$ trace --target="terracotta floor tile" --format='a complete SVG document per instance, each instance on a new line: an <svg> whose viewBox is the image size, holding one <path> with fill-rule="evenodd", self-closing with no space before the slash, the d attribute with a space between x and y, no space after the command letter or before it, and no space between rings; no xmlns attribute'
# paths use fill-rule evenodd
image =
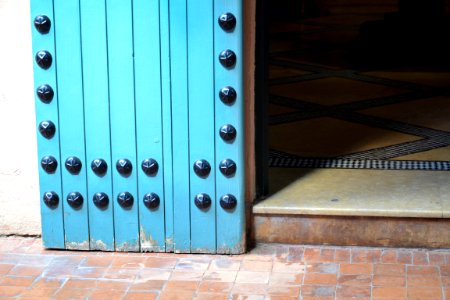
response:
<svg viewBox="0 0 450 300"><path fill-rule="evenodd" d="M368 262L368 252L367 250L357 249L352 249L351 254L351 259L352 263L364 263Z"/></svg>
<svg viewBox="0 0 450 300"><path fill-rule="evenodd" d="M344 298L348 297L349 298L351 297L356 298L370 298L371 296L371 287L369 286L338 286L336 292L336 297L339 298Z"/></svg>
<svg viewBox="0 0 450 300"><path fill-rule="evenodd" d="M0 275L4 275L8 273L15 265L13 264L0 264Z"/></svg>
<svg viewBox="0 0 450 300"><path fill-rule="evenodd" d="M287 273L272 273L270 274L269 283L271 285L301 285L303 280L303 274Z"/></svg>
<svg viewBox="0 0 450 300"><path fill-rule="evenodd" d="M343 285L371 285L372 281L372 276L370 275L342 275L338 277L338 284Z"/></svg>
<svg viewBox="0 0 450 300"><path fill-rule="evenodd" d="M336 286L331 286L311 285L303 285L301 288L301 294L304 300L307 297L315 298L332 297L334 298L336 290Z"/></svg>
<svg viewBox="0 0 450 300"><path fill-rule="evenodd" d="M59 288L65 283L67 279L49 278L45 278L43 277L38 279L33 283L32 287L36 289L49 288L57 289Z"/></svg>
<svg viewBox="0 0 450 300"><path fill-rule="evenodd" d="M441 276L450 276L450 265L445 265L447 266L440 266L440 272Z"/></svg>
<svg viewBox="0 0 450 300"><path fill-rule="evenodd" d="M373 280L373 285L376 286L387 286L398 287L402 287L406 286L406 277L404 276L392 276L378 275L374 275Z"/></svg>
<svg viewBox="0 0 450 300"><path fill-rule="evenodd" d="M151 280L137 279L130 287L131 292L132 291L158 291L162 290L167 282L166 280Z"/></svg>
<svg viewBox="0 0 450 300"><path fill-rule="evenodd" d="M123 291L128 289L131 284L131 282L130 281L116 280L98 280L97 283L97 289L104 290L118 290Z"/></svg>
<svg viewBox="0 0 450 300"><path fill-rule="evenodd" d="M134 280L140 273L140 269L130 268L111 268L107 269L104 275L104 278L109 279L117 279Z"/></svg>
<svg viewBox="0 0 450 300"><path fill-rule="evenodd" d="M252 271L269 272L271 271L273 266L273 262L271 261L252 261L246 260L248 261L243 261L241 265L241 270L246 271Z"/></svg>
<svg viewBox="0 0 450 300"><path fill-rule="evenodd" d="M337 275L335 274L320 274L316 273L318 274L306 274L304 278L304 284L317 285L333 285L337 284Z"/></svg>
<svg viewBox="0 0 450 300"><path fill-rule="evenodd" d="M405 275L406 269L405 265L399 264L375 264L374 267L374 274L377 275L397 276Z"/></svg>
<svg viewBox="0 0 450 300"><path fill-rule="evenodd" d="M143 268L143 270L142 268L138 274L137 279L138 281L142 280L146 281L151 280L167 280L171 277L172 271L168 269L161 269L147 268Z"/></svg>
<svg viewBox="0 0 450 300"><path fill-rule="evenodd" d="M268 299L263 295L248 295L234 294L233 296L232 294L231 300L263 300Z"/></svg>
<svg viewBox="0 0 450 300"><path fill-rule="evenodd" d="M222 258L220 259L216 259L212 260L209 266L209 270L214 271L235 271L239 270L241 265L241 261L238 261L226 258Z"/></svg>
<svg viewBox="0 0 450 300"><path fill-rule="evenodd" d="M34 277L24 277L10 276L6 276L4 277L0 277L0 285L3 286L13 286L28 287L32 285L36 278Z"/></svg>
<svg viewBox="0 0 450 300"><path fill-rule="evenodd" d="M111 268L142 268L145 266L144 263L146 259L145 257L135 257L125 256L121 256L119 257L114 257L112 261Z"/></svg>
<svg viewBox="0 0 450 300"><path fill-rule="evenodd" d="M446 256L444 253L440 253L430 252L429 255L429 261L430 265L445 265L446 263Z"/></svg>
<svg viewBox="0 0 450 300"><path fill-rule="evenodd" d="M382 298L401 299L405 299L407 295L407 289L403 287L374 287L372 290L372 297L377 298Z"/></svg>
<svg viewBox="0 0 450 300"><path fill-rule="evenodd" d="M153 257L149 257L145 260L144 265L147 268L172 269L176 266L178 259L176 258L161 258Z"/></svg>
<svg viewBox="0 0 450 300"><path fill-rule="evenodd" d="M373 264L367 263L352 263L354 264L341 263L340 266L340 273L343 274L350 275L369 274L373 274Z"/></svg>
<svg viewBox="0 0 450 300"><path fill-rule="evenodd" d="M134 291L132 292L128 292L125 297L124 300L155 300L158 298L159 294L158 292L152 292L138 291Z"/></svg>
<svg viewBox="0 0 450 300"><path fill-rule="evenodd" d="M334 263L312 263L306 265L306 273L322 273L333 274L337 274L339 269L339 265Z"/></svg>
<svg viewBox="0 0 450 300"><path fill-rule="evenodd" d="M174 267L177 269L187 270L198 271L204 271L208 269L210 262L210 260L193 259L187 258L181 258L180 260L179 258L177 265Z"/></svg>
<svg viewBox="0 0 450 300"><path fill-rule="evenodd" d="M246 295L265 295L267 291L268 286L265 284L256 284L240 283L236 283L233 287L231 293L231 294Z"/></svg>
<svg viewBox="0 0 450 300"><path fill-rule="evenodd" d="M418 265L428 265L428 253L424 252L414 252L413 255L413 264Z"/></svg>
<svg viewBox="0 0 450 300"><path fill-rule="evenodd" d="M199 282L197 281L175 281L172 280L168 281L164 288L164 291L194 291L198 288L199 284Z"/></svg>
<svg viewBox="0 0 450 300"><path fill-rule="evenodd" d="M171 274L170 279L173 280L177 280L184 281L182 280L193 281L201 281L203 277L204 273L203 271L199 271L179 270L174 270Z"/></svg>
<svg viewBox="0 0 450 300"><path fill-rule="evenodd" d="M381 257L382 251L380 250L369 250L367 254L367 261L373 263L379 263L381 261Z"/></svg>
<svg viewBox="0 0 450 300"><path fill-rule="evenodd" d="M202 282L201 282L198 288L198 292L207 293L229 293L233 287L233 283L229 282L222 282L208 281L204 281Z"/></svg>
<svg viewBox="0 0 450 300"><path fill-rule="evenodd" d="M13 297L17 296L22 293L22 292L25 288L24 287L12 286L0 286L0 297Z"/></svg>
<svg viewBox="0 0 450 300"><path fill-rule="evenodd" d="M439 274L439 267L435 266L407 266L407 274L410 275L431 275L438 276Z"/></svg>
<svg viewBox="0 0 450 300"><path fill-rule="evenodd" d="M104 268L102 268L82 267L78 267L74 269L70 275L70 277L85 278L97 279L101 278L105 275L106 275L108 269Z"/></svg>
<svg viewBox="0 0 450 300"><path fill-rule="evenodd" d="M306 248L304 251L303 257L304 261L309 262L315 262L320 261L321 255L321 249L319 248Z"/></svg>
<svg viewBox="0 0 450 300"><path fill-rule="evenodd" d="M194 296L194 292L192 291L186 291L182 292L178 291L174 292L168 292L170 291L166 292L162 292L160 295L159 300L192 300Z"/></svg>
<svg viewBox="0 0 450 300"><path fill-rule="evenodd" d="M443 276L441 277L442 285L445 287L450 287L450 276Z"/></svg>
<svg viewBox="0 0 450 300"><path fill-rule="evenodd" d="M27 288L21 293L21 297L34 297L45 298L49 299L56 294L59 290L54 288L40 288L30 287L32 288Z"/></svg>
<svg viewBox="0 0 450 300"><path fill-rule="evenodd" d="M250 283L267 284L269 281L270 272L257 272L243 271L239 271L236 278L236 283Z"/></svg>
<svg viewBox="0 0 450 300"><path fill-rule="evenodd" d="M119 300L123 299L124 295L125 295L125 291L115 290L99 289L95 289L97 290L93 290L91 296L90 294L89 300Z"/></svg>
<svg viewBox="0 0 450 300"><path fill-rule="evenodd" d="M228 294L220 293L199 293L192 299L197 300L228 300Z"/></svg>
<svg viewBox="0 0 450 300"><path fill-rule="evenodd" d="M96 255L98 256L91 256L86 258L80 265L80 266L85 267L102 267L106 268L110 266L111 266L112 260L115 258L112 256L100 256Z"/></svg>
<svg viewBox="0 0 450 300"><path fill-rule="evenodd" d="M440 288L408 288L407 292L408 300L441 300L443 295L442 294L442 289Z"/></svg>
<svg viewBox="0 0 450 300"><path fill-rule="evenodd" d="M381 256L381 263L386 264L396 264L397 262L397 251L395 250L383 250Z"/></svg>
<svg viewBox="0 0 450 300"><path fill-rule="evenodd" d="M450 300L450 288L445 288L447 289L444 289L445 296L444 299L446 300Z"/></svg>
<svg viewBox="0 0 450 300"><path fill-rule="evenodd" d="M62 288L61 290L57 291L55 295L55 299L59 300L76 299L86 299L91 296L91 295L93 291L92 289L78 289Z"/></svg>
<svg viewBox="0 0 450 300"><path fill-rule="evenodd" d="M335 252L335 260L336 262L340 262L349 263L351 258L351 256L350 249L336 249Z"/></svg>
<svg viewBox="0 0 450 300"><path fill-rule="evenodd" d="M9 271L8 275L21 276L32 276L36 277L40 275L44 271L45 267L43 266L39 266L35 267L35 266L16 265L13 269Z"/></svg>
<svg viewBox="0 0 450 300"><path fill-rule="evenodd" d="M414 276L408 276L407 279L407 283L408 287L437 287L441 286L441 278L437 276L412 275Z"/></svg>
<svg viewBox="0 0 450 300"><path fill-rule="evenodd" d="M77 279L71 278L64 284L64 288L81 289L92 289L96 288L97 284L97 280L89 279Z"/></svg>
<svg viewBox="0 0 450 300"><path fill-rule="evenodd" d="M267 294L270 296L279 296L294 297L298 297L300 294L300 287L290 286L269 286L267 290Z"/></svg>
<svg viewBox="0 0 450 300"><path fill-rule="evenodd" d="M302 247L289 247L287 251L286 260L286 261L291 262L302 262L305 249Z"/></svg>
<svg viewBox="0 0 450 300"><path fill-rule="evenodd" d="M203 277L203 280L208 281L213 281L230 282L234 282L236 279L238 272L239 271L206 271Z"/></svg>
<svg viewBox="0 0 450 300"><path fill-rule="evenodd" d="M405 251L399 250L397 253L397 262L403 264L412 264L412 255L410 251Z"/></svg>
<svg viewBox="0 0 450 300"><path fill-rule="evenodd" d="M275 261L273 265L273 272L277 272L294 273L305 273L306 267L303 263L280 262L279 262Z"/></svg>

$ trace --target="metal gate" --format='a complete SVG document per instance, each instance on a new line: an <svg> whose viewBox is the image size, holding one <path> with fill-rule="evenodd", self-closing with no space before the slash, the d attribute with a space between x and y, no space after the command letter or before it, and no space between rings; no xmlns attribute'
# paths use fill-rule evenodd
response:
<svg viewBox="0 0 450 300"><path fill-rule="evenodd" d="M33 48L41 198L42 232L45 247L82 250L184 252L203 253L242 253L245 249L244 152L242 56L242 0L31 0L31 15L33 27Z"/></svg>

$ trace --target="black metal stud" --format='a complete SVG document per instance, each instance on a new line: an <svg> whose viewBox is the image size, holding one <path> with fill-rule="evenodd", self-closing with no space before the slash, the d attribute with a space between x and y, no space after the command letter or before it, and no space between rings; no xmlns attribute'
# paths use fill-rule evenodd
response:
<svg viewBox="0 0 450 300"><path fill-rule="evenodd" d="M109 204L109 198L107 194L102 192L98 192L100 193L96 193L93 197L93 201L96 206L96 207L103 210L107 208Z"/></svg>
<svg viewBox="0 0 450 300"><path fill-rule="evenodd" d="M49 121L42 121L39 125L39 131L44 138L49 139L53 138L55 134L56 130L56 128L53 122Z"/></svg>
<svg viewBox="0 0 450 300"><path fill-rule="evenodd" d="M52 64L52 56L50 53L50 52L43 50L37 52L35 58L36 62L41 68L46 70L50 68Z"/></svg>
<svg viewBox="0 0 450 300"><path fill-rule="evenodd" d="M235 16L231 13L225 13L221 15L220 14L218 21L221 28L225 31L229 32L233 31L236 26L236 20Z"/></svg>
<svg viewBox="0 0 450 300"><path fill-rule="evenodd" d="M131 174L133 169L131 161L127 159L119 159L116 164L116 168L119 173L120 174L125 177L129 177Z"/></svg>
<svg viewBox="0 0 450 300"><path fill-rule="evenodd" d="M236 172L237 167L235 162L233 160L229 159L225 159L220 162L219 167L220 171L224 176L228 177L232 177Z"/></svg>
<svg viewBox="0 0 450 300"><path fill-rule="evenodd" d="M132 207L134 202L134 198L131 193L127 192L122 192L118 194L117 200L118 202L121 207L126 209Z"/></svg>
<svg viewBox="0 0 450 300"><path fill-rule="evenodd" d="M231 50L227 49L227 50L222 51L219 56L219 60L222 65L223 66L227 68L232 68L236 63L236 54Z"/></svg>
<svg viewBox="0 0 450 300"><path fill-rule="evenodd" d="M209 195L204 193L199 193L201 194L196 195L194 201L196 206L200 209L206 209L210 207L212 202L211 199Z"/></svg>
<svg viewBox="0 0 450 300"><path fill-rule="evenodd" d="M105 160L101 159L96 159L92 161L91 166L92 171L98 176L102 177L103 176L106 174L108 167L108 166Z"/></svg>
<svg viewBox="0 0 450 300"><path fill-rule="evenodd" d="M222 139L227 142L231 142L235 140L237 133L235 127L229 124L225 125L223 125L220 129L219 133Z"/></svg>
<svg viewBox="0 0 450 300"><path fill-rule="evenodd" d="M159 167L158 162L155 160L151 158L143 160L141 166L144 173L148 176L154 176L157 174Z"/></svg>
<svg viewBox="0 0 450 300"><path fill-rule="evenodd" d="M211 166L208 161L207 161L203 159L202 160L198 160L194 163L193 168L194 171L197 175L198 176L202 178L206 178L210 174L211 168Z"/></svg>
<svg viewBox="0 0 450 300"><path fill-rule="evenodd" d="M219 96L221 100L224 104L231 105L236 101L237 95L236 90L232 87L228 86L223 88L222 88L219 93Z"/></svg>
<svg viewBox="0 0 450 300"><path fill-rule="evenodd" d="M225 194L227 195L222 196L220 200L220 205L223 209L230 210L235 208L237 204L237 200L236 197L230 194Z"/></svg>
<svg viewBox="0 0 450 300"><path fill-rule="evenodd" d="M54 96L54 92L51 86L46 84L39 86L36 91L38 97L43 103L48 104L52 101Z"/></svg>
<svg viewBox="0 0 450 300"><path fill-rule="evenodd" d="M80 172L82 168L82 163L80 159L74 156L70 156L72 157L67 158L65 162L65 166L68 172L73 175L78 175Z"/></svg>
<svg viewBox="0 0 450 300"><path fill-rule="evenodd" d="M39 15L34 19L34 23L35 27L39 33L43 34L47 34L50 30L51 26L51 23L50 18L44 15Z"/></svg>
<svg viewBox="0 0 450 300"><path fill-rule="evenodd" d="M46 156L41 159L41 166L48 174L52 174L56 172L58 164L57 160L52 156Z"/></svg>
<svg viewBox="0 0 450 300"><path fill-rule="evenodd" d="M143 202L145 206L149 209L154 209L158 208L160 204L160 200L159 196L155 193L146 193L148 194L144 195Z"/></svg>
<svg viewBox="0 0 450 300"><path fill-rule="evenodd" d="M67 199L68 204L74 209L80 209L83 204L84 199L80 192L72 192L68 194Z"/></svg>
<svg viewBox="0 0 450 300"><path fill-rule="evenodd" d="M59 202L59 197L55 192L52 191L44 193L43 197L43 201L49 208L54 209L58 206Z"/></svg>

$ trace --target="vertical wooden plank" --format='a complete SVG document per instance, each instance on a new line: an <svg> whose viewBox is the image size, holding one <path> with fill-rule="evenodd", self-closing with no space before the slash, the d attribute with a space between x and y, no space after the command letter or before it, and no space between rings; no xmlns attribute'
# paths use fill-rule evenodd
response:
<svg viewBox="0 0 450 300"><path fill-rule="evenodd" d="M133 47L133 12L131 0L107 0L108 63L109 69L110 104L112 167L113 177L114 220L116 251L139 251L138 197L137 182L136 145L135 114ZM132 165L132 172L125 176L120 175L116 167L120 160L128 160ZM123 208L119 203L119 199L125 197L125 203L130 205Z"/></svg>
<svg viewBox="0 0 450 300"><path fill-rule="evenodd" d="M190 204L189 197L190 193L189 184L189 173L190 168L189 159L189 149L188 118L189 114L188 101L187 50L187 0L174 0L169 1L170 9L170 28L171 74L172 118L172 141L174 146L173 151L173 172L174 234L174 245L176 253L190 252Z"/></svg>
<svg viewBox="0 0 450 300"><path fill-rule="evenodd" d="M164 194L165 224L166 252L174 252L174 214L173 191L173 176L172 145L172 113L171 90L171 73L170 50L170 30L169 7L169 0L160 0L160 23L161 61L162 112L163 140L163 159L164 169L163 173L164 177Z"/></svg>
<svg viewBox="0 0 450 300"><path fill-rule="evenodd" d="M114 251L114 243L113 204L114 199L112 191L111 163L109 117L109 103L108 80L106 23L105 1L80 0L83 66L84 98L85 108L86 156L87 160L86 164L88 183L88 196L86 200L88 202L89 214L90 250ZM94 160L103 160L108 166L106 173L95 174L90 166ZM109 200L106 205L101 200L105 201ZM98 207L94 202L95 197Z"/></svg>
<svg viewBox="0 0 450 300"><path fill-rule="evenodd" d="M137 140L137 159L138 165L139 215L141 251L146 252L158 252L165 251L164 200L164 171L163 154L161 84L160 49L159 1L134 0L133 8L134 12L134 42L135 64L135 77Z"/></svg>
<svg viewBox="0 0 450 300"><path fill-rule="evenodd" d="M188 43L189 121L190 174L191 228L191 252L206 253L216 253L216 229L215 216L216 212L215 197L215 145L214 90L214 68L214 45L213 0L208 0L188 1ZM208 176L198 176L194 171L192 166L198 161L206 160L212 168ZM211 202L208 208L200 208L195 203L196 197L198 202L204 203L208 197Z"/></svg>
<svg viewBox="0 0 450 300"><path fill-rule="evenodd" d="M214 0L215 6L215 25L214 52L216 56L215 63L216 109L216 133L220 130L222 126L229 124L236 128L237 136L233 141L226 141L220 138L216 138L216 158L219 165L222 160L231 159L236 165L236 173L231 176L225 176L219 171L216 178L217 204L217 252L235 254L245 252L245 192L244 130L243 109L244 105L243 78L243 40L242 31L243 17L241 0ZM223 13L232 13L236 19L236 27L232 30L224 30L218 25L217 21ZM220 90L227 86L233 87L237 94L237 98L234 103L225 104L218 96ZM236 63L230 67L225 67L220 63L218 58L220 53L227 49L233 51L236 56ZM227 209L220 206L221 198L227 195L232 195L237 200L235 208Z"/></svg>
<svg viewBox="0 0 450 300"><path fill-rule="evenodd" d="M59 25L55 26L57 55L56 60L57 66L60 127L60 144L62 163L66 165L62 170L62 177L64 201L64 217L66 249L89 250L88 215L86 177L85 155L84 116L81 45L80 34L80 12L78 0L55 0L55 22ZM71 158L79 159L79 162L72 162L73 167L81 162L82 166L79 172L70 173L67 167L70 162L64 162ZM69 205L71 199L73 200L74 206ZM82 198L83 202L79 203Z"/></svg>
<svg viewBox="0 0 450 300"><path fill-rule="evenodd" d="M46 138L38 132L37 136L38 146L38 156L39 160L47 156L52 156L57 160L58 164L56 171L52 174L45 172L43 168L39 165L39 175L40 181L42 237L44 247L49 248L57 248L62 249L65 247L64 238L64 232L61 178L61 168L59 142L59 127L58 104L55 58L55 40L54 33L55 21L53 15L53 0L31 0L32 46L33 51L34 71L35 104L37 127L38 129L42 121L49 121L53 123L56 129L54 135ZM48 51L53 56L53 64L46 70L39 67L34 60L36 53L42 50ZM40 33L36 28L34 24L35 18L39 16L47 17L51 25L48 33ZM38 96L38 88L48 85L54 91L54 96L43 101ZM54 196L51 192L55 193L60 200L54 205L47 206L44 201L44 195Z"/></svg>

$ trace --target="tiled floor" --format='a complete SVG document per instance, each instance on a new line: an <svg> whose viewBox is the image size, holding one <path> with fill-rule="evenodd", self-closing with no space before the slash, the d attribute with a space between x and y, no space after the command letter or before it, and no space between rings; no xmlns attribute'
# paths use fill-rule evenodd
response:
<svg viewBox="0 0 450 300"><path fill-rule="evenodd" d="M7 299L137 299L235 299L276 300L293 299L314 300L337 299L412 299L433 299L450 300L450 250L441 250L356 248L274 245L260 245L246 255L234 256L154 254L49 251L43 249L39 239L26 238L0 238L0 297Z"/></svg>

